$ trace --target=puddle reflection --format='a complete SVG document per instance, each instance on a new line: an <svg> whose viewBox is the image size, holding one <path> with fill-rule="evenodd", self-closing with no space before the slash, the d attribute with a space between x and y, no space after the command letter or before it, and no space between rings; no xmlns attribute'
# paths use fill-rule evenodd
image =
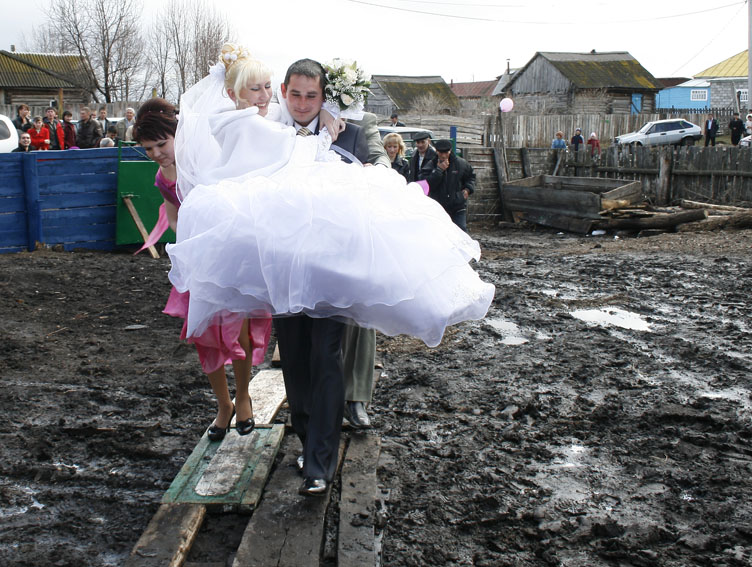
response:
<svg viewBox="0 0 752 567"><path fill-rule="evenodd" d="M610 325L633 330L646 331L650 331L650 324L645 321L640 315L626 311L622 309L611 307L603 307L598 309L587 309L572 311L571 315L576 318L584 321L601 325Z"/></svg>

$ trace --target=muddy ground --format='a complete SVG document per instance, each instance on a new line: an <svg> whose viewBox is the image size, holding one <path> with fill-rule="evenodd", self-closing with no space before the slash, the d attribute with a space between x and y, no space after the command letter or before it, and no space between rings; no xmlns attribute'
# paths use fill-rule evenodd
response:
<svg viewBox="0 0 752 567"><path fill-rule="evenodd" d="M752 231L664 234L647 238L579 237L544 230L504 228L477 233L485 254L478 271L498 288L488 319L451 328L440 348L429 349L411 338L379 338L379 356L385 367L374 396L372 414L383 442L379 479L388 495L382 538L383 565L747 566L752 563L752 303ZM177 342L179 322L159 313L168 293L168 261L123 253L43 252L0 255L0 370L2 378L0 437L0 566L96 566L121 564L156 510L159 500L213 416L213 400L192 348Z"/></svg>

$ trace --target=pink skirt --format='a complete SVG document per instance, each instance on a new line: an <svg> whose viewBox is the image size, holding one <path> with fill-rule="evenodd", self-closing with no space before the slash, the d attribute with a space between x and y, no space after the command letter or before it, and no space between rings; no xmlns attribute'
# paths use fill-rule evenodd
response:
<svg viewBox="0 0 752 567"><path fill-rule="evenodd" d="M245 352L238 340L243 321L239 319L220 325L211 325L200 336L188 338L187 342L195 344L201 365L205 373L210 373L235 360L246 358ZM248 331L251 348L252 365L257 365L263 362L270 338L272 325L272 317L249 319ZM167 303L163 312L171 316L183 318L184 321L180 337L182 341L186 339L187 319L189 300L189 292L182 293L172 287Z"/></svg>

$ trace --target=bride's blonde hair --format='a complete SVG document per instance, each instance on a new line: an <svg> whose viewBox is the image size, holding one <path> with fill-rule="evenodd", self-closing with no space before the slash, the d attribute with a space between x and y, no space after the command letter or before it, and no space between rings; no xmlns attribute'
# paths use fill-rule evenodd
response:
<svg viewBox="0 0 752 567"><path fill-rule="evenodd" d="M250 52L241 46L229 43L225 43L222 48L220 59L225 64L225 78L224 85L225 89L232 89L238 99L240 99L239 92L246 84L250 84L263 82L271 77L271 71L265 64L251 56Z"/></svg>

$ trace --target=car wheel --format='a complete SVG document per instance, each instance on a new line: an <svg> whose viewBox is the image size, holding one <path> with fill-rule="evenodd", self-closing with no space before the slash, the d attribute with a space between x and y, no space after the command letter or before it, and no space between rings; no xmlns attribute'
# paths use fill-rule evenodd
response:
<svg viewBox="0 0 752 567"><path fill-rule="evenodd" d="M686 138L685 138L681 141L681 145L684 146L693 146L695 143L695 139L690 137Z"/></svg>

